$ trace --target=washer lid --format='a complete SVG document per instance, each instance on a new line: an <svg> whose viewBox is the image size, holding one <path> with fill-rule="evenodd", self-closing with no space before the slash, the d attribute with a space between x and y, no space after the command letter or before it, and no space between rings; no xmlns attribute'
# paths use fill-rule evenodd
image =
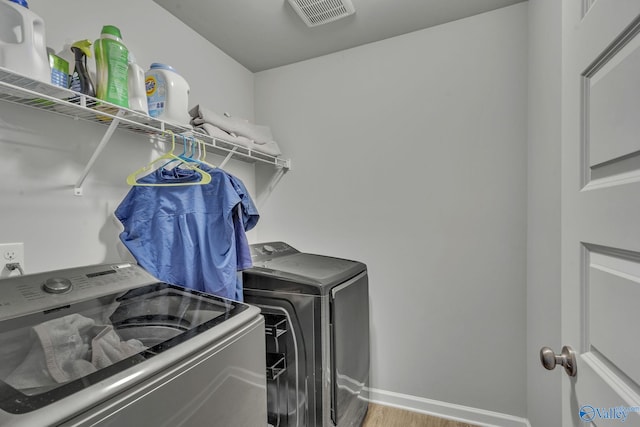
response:
<svg viewBox="0 0 640 427"><path fill-rule="evenodd" d="M325 294L328 289L353 277L366 269L366 265L360 262L326 256L304 253L295 254L276 258L254 264L254 268L246 270L244 287L250 289L285 290L317 294ZM269 278L278 280L253 280L251 276L260 276L265 279Z"/></svg>
<svg viewBox="0 0 640 427"><path fill-rule="evenodd" d="M68 301L61 305L50 305L47 310L29 313L0 321L0 409L17 416L42 408L94 385L101 383L100 392L92 391L77 398L88 400L101 398L96 395L118 387L128 387L147 376L157 373L157 361L170 364L210 343L218 332L207 332L215 328L223 330L252 311L253 307L200 292L161 282L157 282L136 288L103 294L96 298ZM58 301L56 294L49 304ZM207 334L207 339L200 338ZM128 370L135 366L135 371Z"/></svg>
<svg viewBox="0 0 640 427"><path fill-rule="evenodd" d="M352 276L352 273L347 273L359 263L353 261L337 258L304 253L300 253L291 256L273 259L264 263L264 267L282 272L304 277L317 282L319 284L333 283Z"/></svg>

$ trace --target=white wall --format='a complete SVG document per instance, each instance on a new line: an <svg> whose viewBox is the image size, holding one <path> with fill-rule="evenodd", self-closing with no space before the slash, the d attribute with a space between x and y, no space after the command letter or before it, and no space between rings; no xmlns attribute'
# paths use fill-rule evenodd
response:
<svg viewBox="0 0 640 427"><path fill-rule="evenodd" d="M353 49L256 74L255 103L256 121L271 125L285 153L293 159L293 169L285 175L262 209L259 240L284 240L301 250L361 260L369 266L372 322L372 388L519 416L526 415L525 376L526 313L525 292L527 61L527 4L521 4Z"/></svg>
<svg viewBox="0 0 640 427"><path fill-rule="evenodd" d="M561 348L560 283L560 246L561 240L560 219L561 101L561 36L562 2L554 0L529 1L529 71L528 192L527 279L527 400L528 417L532 427L545 427L559 424L561 419L561 375L557 372L548 372L542 368L538 354L541 346L549 346L558 352Z"/></svg>
<svg viewBox="0 0 640 427"><path fill-rule="evenodd" d="M153 157L147 137L117 131L85 183L83 197L73 196L73 186L107 127L79 121L0 102L0 150L2 154L4 175L0 182L0 242L25 242L26 272L32 272L118 260L122 256L118 249L118 228L111 218L111 213L129 189L125 182L127 175L147 163ZM191 85L190 104L203 103L214 109L253 118L253 75L248 71L150 0L131 1L119 0L107 2L97 0L69 1L29 0L30 8L45 20L48 45L59 51L66 39L97 39L104 24L119 26L126 45L134 52L140 65L146 69L151 62L164 62L174 66ZM238 175L253 192L255 182L253 165L233 162L228 171Z"/></svg>

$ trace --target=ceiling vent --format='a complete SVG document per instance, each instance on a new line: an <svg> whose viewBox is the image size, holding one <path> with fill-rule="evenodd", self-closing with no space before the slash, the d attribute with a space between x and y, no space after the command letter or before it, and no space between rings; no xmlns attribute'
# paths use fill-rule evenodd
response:
<svg viewBox="0 0 640 427"><path fill-rule="evenodd" d="M299 16L303 19L307 26L312 27L331 22L353 14L355 10L351 0L288 0L291 5Z"/></svg>

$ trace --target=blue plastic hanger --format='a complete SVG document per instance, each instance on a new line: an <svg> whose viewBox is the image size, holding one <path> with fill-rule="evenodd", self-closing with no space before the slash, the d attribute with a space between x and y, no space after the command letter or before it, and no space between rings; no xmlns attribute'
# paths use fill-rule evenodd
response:
<svg viewBox="0 0 640 427"><path fill-rule="evenodd" d="M170 151L155 159L145 166L135 171L127 177L127 183L132 186L175 186L198 185L207 184L211 182L211 175L205 171L197 167L196 163L192 162L174 154L175 146L175 134L170 131L165 131L171 135L171 140L172 146ZM179 161L184 164L186 168L199 172L201 176L200 181L194 181L174 183L140 183L136 180L142 175L147 175L149 171L160 169L155 166L156 163L164 160L169 160L161 168L174 161ZM184 152L186 155L186 147Z"/></svg>

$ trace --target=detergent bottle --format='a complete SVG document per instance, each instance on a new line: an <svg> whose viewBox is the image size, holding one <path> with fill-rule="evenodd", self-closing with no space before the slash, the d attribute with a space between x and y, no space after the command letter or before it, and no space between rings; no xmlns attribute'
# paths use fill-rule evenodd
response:
<svg viewBox="0 0 640 427"><path fill-rule="evenodd" d="M181 125L189 126L190 120L188 105L190 88L186 80L172 67L168 65L160 63L152 63L149 70L145 74L146 78L145 83L148 106L148 112L151 117Z"/></svg>
<svg viewBox="0 0 640 427"><path fill-rule="evenodd" d="M26 0L0 0L0 66L23 76L48 83L51 83L51 70L47 51L45 35L45 27L43 19L29 9Z"/></svg>
<svg viewBox="0 0 640 427"><path fill-rule="evenodd" d="M100 99L122 107L128 108L128 50L122 41L122 37L120 31L117 27L110 25L103 26L100 38L96 40L94 45L96 65L96 96Z"/></svg>
<svg viewBox="0 0 640 427"><path fill-rule="evenodd" d="M130 51L129 55L128 76L129 105L129 109L139 112L148 116L148 104L145 85L145 71L136 63L134 55Z"/></svg>

